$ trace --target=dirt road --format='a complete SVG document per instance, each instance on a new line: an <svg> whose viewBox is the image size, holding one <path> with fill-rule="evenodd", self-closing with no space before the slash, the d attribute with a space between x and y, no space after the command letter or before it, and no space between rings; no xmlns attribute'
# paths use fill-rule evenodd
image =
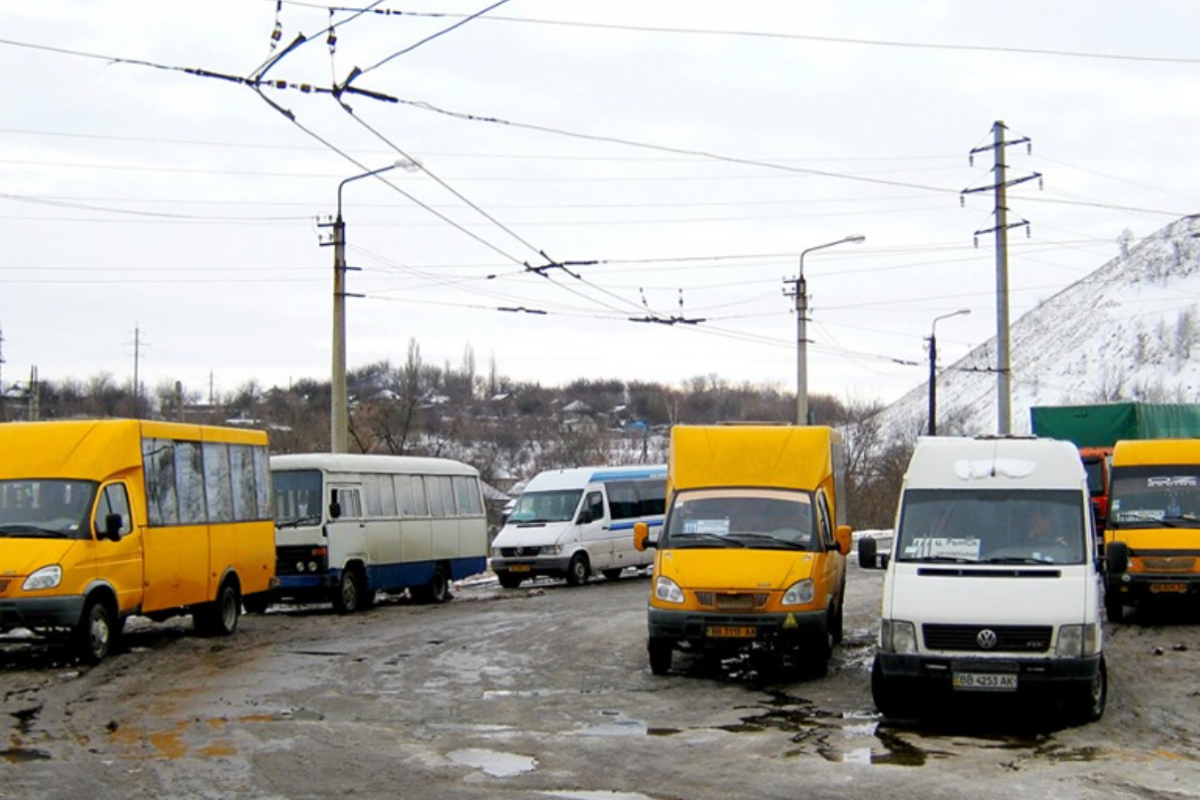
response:
<svg viewBox="0 0 1200 800"><path fill-rule="evenodd" d="M553 582L507 591L488 581L459 586L453 603L434 607L387 599L367 613L342 618L325 607L292 608L245 618L232 639L197 638L186 618L158 625L134 619L120 651L94 670L80 667L46 646L8 643L0 652L3 737L0 741L0 798L199 798L456 797L722 800L741 797L949 797L1199 797L1200 786L1200 614L1161 616L1107 628L1111 701L1101 723L1066 729L1020 706L964 707L933 723L898 726L879 720L869 696L869 663L877 622L882 574L850 568L845 644L837 649L828 678L806 681L756 675L744 661L718 662L678 656L673 674L658 678L649 673L644 646L647 576L637 573L575 589Z"/></svg>

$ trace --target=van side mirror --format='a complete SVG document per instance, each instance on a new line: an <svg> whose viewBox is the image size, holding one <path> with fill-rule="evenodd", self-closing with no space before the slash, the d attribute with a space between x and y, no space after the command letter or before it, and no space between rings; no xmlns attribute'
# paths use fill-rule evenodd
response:
<svg viewBox="0 0 1200 800"><path fill-rule="evenodd" d="M120 541L120 532L123 526L123 519L121 515L117 513L108 513L104 519L104 527L100 534L100 538L116 542Z"/></svg>
<svg viewBox="0 0 1200 800"><path fill-rule="evenodd" d="M849 525L839 525L835 530L835 540L840 554L845 556L850 554L852 543L852 531Z"/></svg>
<svg viewBox="0 0 1200 800"><path fill-rule="evenodd" d="M330 502L328 511L330 519L336 519L340 517L342 513L340 503L338 500L338 493L336 489L331 489Z"/></svg>
<svg viewBox="0 0 1200 800"><path fill-rule="evenodd" d="M889 553L879 554L877 540L868 536L858 539L858 558L860 567L866 569L886 569L889 562Z"/></svg>
<svg viewBox="0 0 1200 800"><path fill-rule="evenodd" d="M1104 550L1106 571L1110 576L1121 575L1125 573L1128 569L1129 554L1128 551L1128 544L1124 542L1115 541L1107 544Z"/></svg>
<svg viewBox="0 0 1200 800"><path fill-rule="evenodd" d="M657 548L657 542L649 539L649 527L647 523L638 521L634 525L634 547L639 552L644 552L647 548Z"/></svg>

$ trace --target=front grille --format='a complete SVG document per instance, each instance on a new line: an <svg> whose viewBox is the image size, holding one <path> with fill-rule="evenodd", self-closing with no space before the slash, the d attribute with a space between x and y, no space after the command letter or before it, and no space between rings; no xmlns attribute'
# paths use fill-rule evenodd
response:
<svg viewBox="0 0 1200 800"><path fill-rule="evenodd" d="M314 546L287 546L278 548L277 555L276 574L282 576L322 574L327 571L327 555L314 555ZM315 570L310 570L309 565L313 563L317 566Z"/></svg>
<svg viewBox="0 0 1200 800"><path fill-rule="evenodd" d="M765 608L770 597L769 593L718 593L711 591L698 591L696 595L697 602L700 606L725 611L747 611Z"/></svg>
<svg viewBox="0 0 1200 800"><path fill-rule="evenodd" d="M501 547L501 553L503 557L531 557L540 555L542 548L539 546L524 546L522 547Z"/></svg>
<svg viewBox="0 0 1200 800"><path fill-rule="evenodd" d="M1049 649L1053 631L1051 626L994 626L972 625L944 625L926 624L921 627L926 648L933 650L968 652L1017 652L1021 653L1044 652ZM985 647L983 642L995 642L992 647ZM988 630L995 636L980 635Z"/></svg>
<svg viewBox="0 0 1200 800"><path fill-rule="evenodd" d="M1192 557L1146 557L1141 559L1143 570L1150 572L1193 572L1195 565L1196 559Z"/></svg>

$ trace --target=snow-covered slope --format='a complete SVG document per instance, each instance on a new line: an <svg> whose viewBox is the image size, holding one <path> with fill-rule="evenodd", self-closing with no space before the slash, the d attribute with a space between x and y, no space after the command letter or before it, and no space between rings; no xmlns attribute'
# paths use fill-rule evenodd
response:
<svg viewBox="0 0 1200 800"><path fill-rule="evenodd" d="M1133 400L1152 402L1200 402L1200 216L1196 214L1173 223L1049 299L1010 324L1012 433L1022 434L1030 431L1030 406ZM991 339L954 364L940 364L937 388L938 433L996 433L997 429L996 340ZM911 436L927 428L928 384L924 383L887 408L880 420L893 434Z"/></svg>

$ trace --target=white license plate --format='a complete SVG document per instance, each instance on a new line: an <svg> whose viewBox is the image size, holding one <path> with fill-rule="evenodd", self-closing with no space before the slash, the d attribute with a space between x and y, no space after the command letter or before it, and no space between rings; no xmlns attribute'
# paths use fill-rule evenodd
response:
<svg viewBox="0 0 1200 800"><path fill-rule="evenodd" d="M953 687L957 690L990 691L1017 691L1017 675L1010 673L1005 674L975 673L953 673Z"/></svg>

